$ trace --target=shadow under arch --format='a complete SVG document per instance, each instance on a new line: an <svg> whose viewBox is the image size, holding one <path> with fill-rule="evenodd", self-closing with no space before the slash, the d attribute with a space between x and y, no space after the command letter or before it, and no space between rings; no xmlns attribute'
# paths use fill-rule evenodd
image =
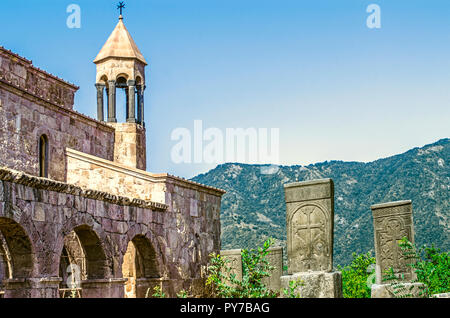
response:
<svg viewBox="0 0 450 318"><path fill-rule="evenodd" d="M31 278L33 273L33 263L34 256L32 243L24 229L20 224L9 218L0 217L0 230L1 234L0 241L1 249L3 256L3 261L6 268L5 273L7 274L7 278L20 278L24 279Z"/></svg>
<svg viewBox="0 0 450 318"><path fill-rule="evenodd" d="M88 225L85 224L77 226L68 234L64 236L64 240L60 255L60 263L59 267L60 275L63 279L63 286L66 285L68 274L76 275L76 273L67 272L69 265L77 265L79 269L79 277L75 277L78 280L103 279L109 277L111 273L108 258L106 254L102 243L97 233Z"/></svg>
<svg viewBox="0 0 450 318"><path fill-rule="evenodd" d="M126 253L123 258L122 269L123 277L129 279L125 286L125 298L141 298L145 297L146 291L150 288L149 286L158 282L161 275L159 267L157 254L155 249L150 240L146 236L139 234L129 241Z"/></svg>
<svg viewBox="0 0 450 318"><path fill-rule="evenodd" d="M64 226L59 235L56 251L59 259L54 261L58 264L59 277L63 278L60 287L60 297L86 297L90 298L86 289L85 283L90 281L99 280L104 280L110 278L113 272L112 266L111 253L108 249L109 241L107 235L100 228L100 232L95 231L92 225L94 221L91 217L86 216L80 218L76 217L69 220ZM73 291L76 291L76 296L71 296Z"/></svg>

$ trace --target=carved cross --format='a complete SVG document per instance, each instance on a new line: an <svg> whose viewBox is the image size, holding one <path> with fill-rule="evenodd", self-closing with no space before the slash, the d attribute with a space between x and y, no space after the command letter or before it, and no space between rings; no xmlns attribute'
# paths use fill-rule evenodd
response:
<svg viewBox="0 0 450 318"><path fill-rule="evenodd" d="M306 237L306 242L307 252L306 256L303 260L308 269L310 269L312 261L313 247L313 229L322 229L324 225L323 222L318 223L316 224L312 224L311 221L311 214L315 211L316 207L311 211L304 211L304 212L307 216L307 221L306 225L298 225L298 223L296 223L296 227L295 225L296 230L294 234L298 237L301 238L301 234L300 236L301 231L307 231L308 233Z"/></svg>
<svg viewBox="0 0 450 318"><path fill-rule="evenodd" d="M399 220L392 220L387 226L387 230L383 233L385 236L386 244L388 247L389 251L385 251L390 255L385 258L392 261L392 266L396 269L401 269L398 267L402 267L402 264L400 264L400 259L403 257L400 254L398 242L404 237L406 236L406 231L403 229Z"/></svg>

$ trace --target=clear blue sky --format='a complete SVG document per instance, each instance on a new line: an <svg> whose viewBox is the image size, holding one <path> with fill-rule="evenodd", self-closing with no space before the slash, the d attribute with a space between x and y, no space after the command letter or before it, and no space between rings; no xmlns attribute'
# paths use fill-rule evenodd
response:
<svg viewBox="0 0 450 318"><path fill-rule="evenodd" d="M173 164L170 153L174 143L170 138L171 132L178 127L193 129L193 120L202 119L205 127L230 128L280 128L280 160L282 164L307 164L329 160L369 161L399 153L450 136L450 2L446 0L398 0L394 1L330 0L226 0L129 0L124 13L126 26L149 63L147 70L146 114L148 161L148 171L167 172L189 178L216 166L204 164ZM92 117L96 117L95 66L92 62L117 23L117 1L103 0L40 0L2 0L2 29L0 44L33 61L38 66L81 87L76 97L75 109ZM66 7L73 2L81 7L82 29L68 29ZM368 29L366 7L373 2L381 7L382 29Z"/></svg>

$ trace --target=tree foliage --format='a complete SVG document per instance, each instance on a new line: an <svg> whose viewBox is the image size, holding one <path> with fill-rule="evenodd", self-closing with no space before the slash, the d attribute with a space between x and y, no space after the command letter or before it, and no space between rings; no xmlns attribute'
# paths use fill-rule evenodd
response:
<svg viewBox="0 0 450 318"><path fill-rule="evenodd" d="M211 297L232 298L274 298L280 296L280 292L270 290L264 283L264 278L270 277L270 273L274 268L267 259L269 249L273 243L272 238L265 242L263 246L257 249L245 250L242 251L242 280L237 279L235 274L229 264L229 260L220 255L215 254L211 254L210 265L208 268L208 276L206 284L210 291ZM283 292L290 297L296 294L289 290Z"/></svg>
<svg viewBox="0 0 450 318"><path fill-rule="evenodd" d="M344 267L338 266L338 268L342 273L343 290L343 294L344 298L371 298L371 293L370 284L373 283L374 274L375 266L375 259L369 251L367 254L362 254L358 255L355 253L352 254L353 259L350 265Z"/></svg>

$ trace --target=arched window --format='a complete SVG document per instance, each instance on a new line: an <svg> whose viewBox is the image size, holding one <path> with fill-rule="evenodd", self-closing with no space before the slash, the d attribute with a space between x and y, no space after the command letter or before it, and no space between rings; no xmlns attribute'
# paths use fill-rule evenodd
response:
<svg viewBox="0 0 450 318"><path fill-rule="evenodd" d="M46 135L42 135L40 138L39 143L39 169L40 177L48 178L48 139Z"/></svg>

